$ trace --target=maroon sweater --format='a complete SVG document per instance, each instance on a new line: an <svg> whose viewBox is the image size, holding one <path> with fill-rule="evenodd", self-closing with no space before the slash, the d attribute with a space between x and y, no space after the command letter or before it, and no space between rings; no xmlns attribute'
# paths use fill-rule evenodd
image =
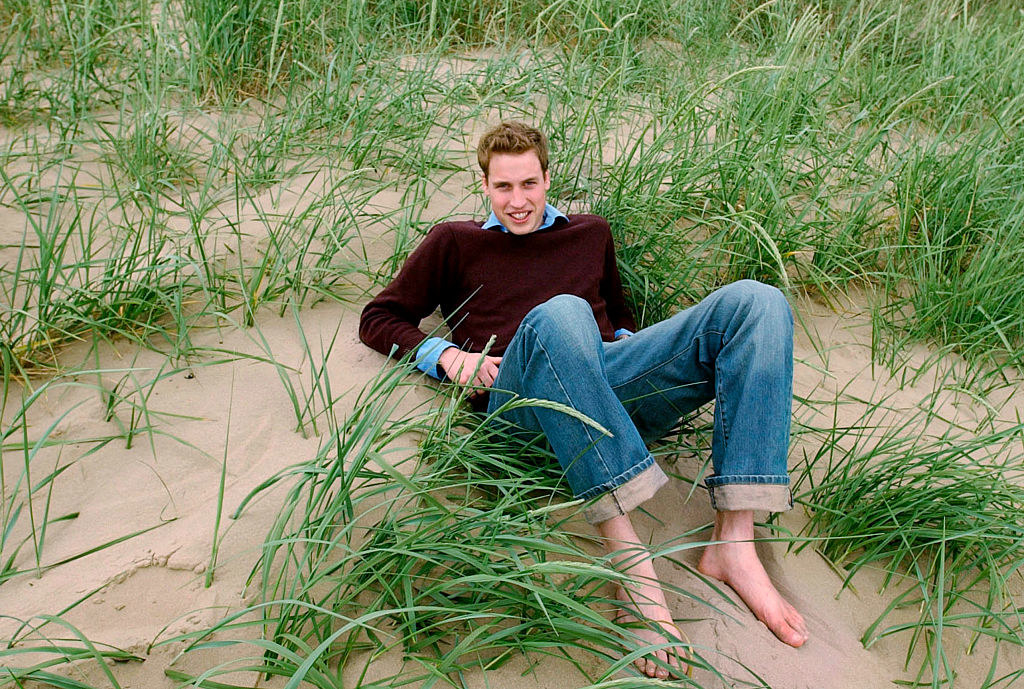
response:
<svg viewBox="0 0 1024 689"><path fill-rule="evenodd" d="M435 226L411 255L394 281L363 309L359 332L362 341L377 351L389 355L396 344L398 357L416 349L428 335L417 326L439 306L451 330L451 341L466 351L481 351L493 334L496 340L488 353L501 357L525 315L537 305L558 294L574 294L589 302L604 340L613 341L616 328L635 330L637 326L625 303L608 223L596 215L578 215L557 221L552 227L525 235L508 234L496 229L484 230L480 221L445 222Z"/></svg>

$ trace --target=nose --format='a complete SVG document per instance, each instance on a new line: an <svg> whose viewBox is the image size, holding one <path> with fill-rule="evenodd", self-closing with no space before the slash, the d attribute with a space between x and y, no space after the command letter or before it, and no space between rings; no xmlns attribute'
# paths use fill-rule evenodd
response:
<svg viewBox="0 0 1024 689"><path fill-rule="evenodd" d="M512 196L512 203L517 206L523 203L525 199L525 196L522 189L519 186L513 187Z"/></svg>

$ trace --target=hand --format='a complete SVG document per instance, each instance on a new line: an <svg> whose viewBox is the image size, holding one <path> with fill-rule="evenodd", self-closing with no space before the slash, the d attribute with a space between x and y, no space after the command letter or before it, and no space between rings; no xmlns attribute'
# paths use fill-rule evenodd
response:
<svg viewBox="0 0 1024 689"><path fill-rule="evenodd" d="M490 356L478 353L465 352L455 347L450 347L441 354L438 363L441 368L452 381L461 385L488 388L492 386L497 375L501 357ZM471 392L471 396L482 395L482 391Z"/></svg>

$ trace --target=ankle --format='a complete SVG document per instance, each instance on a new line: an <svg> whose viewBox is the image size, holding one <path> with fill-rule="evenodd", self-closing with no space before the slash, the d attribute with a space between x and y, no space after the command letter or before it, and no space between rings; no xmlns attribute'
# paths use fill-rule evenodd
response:
<svg viewBox="0 0 1024 689"><path fill-rule="evenodd" d="M713 539L717 541L751 541L754 537L754 523L752 510L745 510L741 511L716 511L713 533Z"/></svg>

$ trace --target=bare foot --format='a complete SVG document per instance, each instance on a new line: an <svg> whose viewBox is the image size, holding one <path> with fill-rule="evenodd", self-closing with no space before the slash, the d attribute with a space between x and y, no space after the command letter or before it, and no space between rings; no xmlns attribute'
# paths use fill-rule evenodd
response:
<svg viewBox="0 0 1024 689"><path fill-rule="evenodd" d="M684 644L684 637L675 624L666 603L660 586L656 584L632 585L627 588L617 586L616 597L622 605L614 621L650 646L675 645L654 652L651 656L634 661L635 667L646 676L659 679L680 678L684 675L691 675L692 671L688 665L686 653L676 648Z"/></svg>
<svg viewBox="0 0 1024 689"><path fill-rule="evenodd" d="M724 582L736 592L756 617L762 622L783 642L795 647L801 647L809 637L804 619L796 609L781 596L771 581L757 554L753 540L753 514L749 511L717 511L712 540L724 542L706 546L697 568L704 574Z"/></svg>
<svg viewBox="0 0 1024 689"><path fill-rule="evenodd" d="M628 516L620 515L597 525L605 546L619 570L630 578L617 588L616 597L623 605L615 619L617 623L629 628L630 632L652 646L670 645L683 646L682 636L674 622L652 562L650 553L640 544ZM666 647L634 662L637 669L648 677L662 679L690 674L685 652L672 647Z"/></svg>

